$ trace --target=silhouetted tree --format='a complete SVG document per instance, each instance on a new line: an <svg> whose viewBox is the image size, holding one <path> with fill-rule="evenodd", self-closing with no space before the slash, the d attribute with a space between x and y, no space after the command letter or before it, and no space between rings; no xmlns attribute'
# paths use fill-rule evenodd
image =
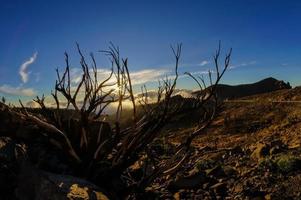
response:
<svg viewBox="0 0 301 200"><path fill-rule="evenodd" d="M219 104L216 94L216 87L230 64L231 50L226 56L222 67L219 66L221 47L220 43L214 57L215 71L208 71L208 81L203 77L197 77L187 72L186 74L196 82L201 91L198 96L196 107L203 109L203 116L195 130L189 134L183 142L177 146L176 151L170 158L162 160L156 160L150 145L159 135L161 129L181 110L182 102L171 101L179 76L178 69L183 45L179 44L175 47L171 47L175 60L175 73L174 78L167 78L159 81L157 96L157 102L152 104L148 103L148 94L145 86L143 90L143 97L140 103L144 110L142 117L137 117L136 100L134 95L130 73L128 66L128 59L121 58L119 48L112 44L107 51L101 51L108 55L112 64L111 73L103 80L99 80L97 66L94 56L90 54L92 65L88 65L84 56L77 43L77 49L81 59L82 77L76 86L71 85L69 59L69 55L65 53L66 68L62 74L57 68L57 78L52 95L56 104L56 109L48 109L44 104L45 97L34 99L42 108L43 117L31 113L20 103L23 108L18 114L23 118L29 120L45 130L53 143L60 148L73 160L72 166L81 169L78 175L83 176L97 184L113 191L124 197L133 193L143 192L146 187L153 183L156 178L175 174L190 155L190 146L194 138L201 134L211 123L219 109ZM61 110L63 101L66 101L66 108L73 108L79 116L79 120L74 122L80 134L79 140L69 139L73 133L69 132L63 119ZM133 121L127 128L121 128L120 123L124 100L131 100ZM146 166L153 166L145 170L139 180L132 178L128 173L129 167L139 160L142 156L146 157L143 161ZM105 129L104 110L113 103L117 104L114 127ZM95 129L91 128L96 121L100 125Z"/></svg>

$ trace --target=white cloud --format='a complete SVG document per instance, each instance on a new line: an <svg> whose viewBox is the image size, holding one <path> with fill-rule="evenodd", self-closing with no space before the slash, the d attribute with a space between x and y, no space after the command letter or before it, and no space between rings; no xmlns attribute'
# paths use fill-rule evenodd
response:
<svg viewBox="0 0 301 200"><path fill-rule="evenodd" d="M76 84L78 84L80 82L82 75L82 69L78 68L71 68L70 73L70 75L71 83Z"/></svg>
<svg viewBox="0 0 301 200"><path fill-rule="evenodd" d="M207 69L209 70L205 70L199 71L191 72L192 75L198 75L209 74L209 72L214 73L216 72L213 70Z"/></svg>
<svg viewBox="0 0 301 200"><path fill-rule="evenodd" d="M32 57L31 57L20 66L19 73L21 77L21 79L23 83L27 83L29 79L29 75L30 71L29 73L28 70L29 65L30 65L34 63L37 57L37 54L39 53L35 52Z"/></svg>
<svg viewBox="0 0 301 200"><path fill-rule="evenodd" d="M142 84L149 82L155 82L162 78L167 74L170 73L170 70L164 69L145 69L143 70L132 72L130 74L132 81L133 85Z"/></svg>
<svg viewBox="0 0 301 200"><path fill-rule="evenodd" d="M36 95L36 91L34 89L30 88L15 87L8 85L3 85L1 86L0 87L0 93L7 94L7 95L24 96L32 96Z"/></svg>
<svg viewBox="0 0 301 200"><path fill-rule="evenodd" d="M246 62L235 65L233 65L229 66L229 69L233 69L246 66L253 65L257 63L257 61L249 61L251 62Z"/></svg>
<svg viewBox="0 0 301 200"><path fill-rule="evenodd" d="M131 82L132 80L132 85L145 84L143 83L151 82L155 82L162 78L167 74L170 73L170 70L164 69L144 69L142 70L130 72ZM80 68L72 68L70 72L71 83L74 84L78 84L80 81L82 77L82 72ZM110 76L111 71L107 69L98 69L97 72L97 77L99 81L101 81L105 79ZM113 76L110 82L111 83L115 82L114 81L114 76Z"/></svg>
<svg viewBox="0 0 301 200"><path fill-rule="evenodd" d="M208 62L210 61L205 60L203 61L199 64L200 66L204 66L210 63Z"/></svg>

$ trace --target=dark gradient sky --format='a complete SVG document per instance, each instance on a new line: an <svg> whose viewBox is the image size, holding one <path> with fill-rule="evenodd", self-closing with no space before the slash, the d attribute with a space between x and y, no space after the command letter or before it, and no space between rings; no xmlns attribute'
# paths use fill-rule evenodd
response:
<svg viewBox="0 0 301 200"><path fill-rule="evenodd" d="M221 39L224 56L226 49L233 48L232 67L224 77L223 82L231 84L254 82L269 76L290 81L292 85L301 85L301 11L301 1L286 1L248 0L190 1L186 0L178 1L129 1L80 1L70 0L60 1L56 0L50 1L25 1L2 0L0 4L0 22L1 26L0 49L0 96L4 95L11 100L19 98L26 99L33 98L27 95L48 93L53 86L55 79L55 67L64 68L64 51L69 52L73 68L79 67L79 59L75 47L76 40L86 54L93 52L100 66L108 66L108 59L96 51L106 49L111 41L120 47L122 55L129 58L130 70L138 74L146 71L158 72L157 76L146 72L145 82L159 78L161 72L167 72L172 69L173 58L169 46L178 42L183 42L183 50L180 71L201 72L212 68L212 55ZM32 57L37 52L36 58L25 70L29 81L22 82L19 73L21 65ZM182 77L179 82L179 88L195 88L191 81ZM150 87L155 85L151 82Z"/></svg>

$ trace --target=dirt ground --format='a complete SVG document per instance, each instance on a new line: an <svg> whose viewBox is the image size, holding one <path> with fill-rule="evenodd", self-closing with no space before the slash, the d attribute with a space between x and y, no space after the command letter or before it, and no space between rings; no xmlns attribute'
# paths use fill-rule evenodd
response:
<svg viewBox="0 0 301 200"><path fill-rule="evenodd" d="M297 102L301 99L301 91L299 87L294 89L283 90L265 94L253 96L239 100L249 100L245 101L225 102L222 111L213 122L211 127L193 142L194 152L192 158L183 169L182 175L175 178L173 182L167 183L166 187L161 188L162 197L180 199L301 199L301 103ZM168 132L177 134L169 137L169 141L173 144L178 144L187 134L193 130L193 126L189 127L185 126L178 126Z"/></svg>

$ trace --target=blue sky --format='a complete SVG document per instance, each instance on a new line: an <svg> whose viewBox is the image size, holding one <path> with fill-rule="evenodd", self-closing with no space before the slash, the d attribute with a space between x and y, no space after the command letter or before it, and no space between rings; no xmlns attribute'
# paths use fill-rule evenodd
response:
<svg viewBox="0 0 301 200"><path fill-rule="evenodd" d="M173 69L172 65L174 61L170 48L170 44L183 43L183 50L180 69L180 74L186 71L193 72L202 72L212 68L212 55L221 39L224 54L231 47L233 48L232 61L232 69L228 70L222 82L230 84L247 83L257 81L263 78L271 76L288 81L294 86L301 85L301 25L301 1L253 0L237 1L233 0L205 1L172 0L160 1L117 1L78 1L74 0L58 1L24 1L2 0L0 4L0 23L1 27L0 48L0 96L4 96L13 101L19 98L26 101L32 99L34 95L48 94L53 87L55 79L55 68L64 69L64 51L68 51L71 61L71 65L75 68L79 68L79 58L76 51L75 41L79 43L86 55L93 51L100 67L108 66L108 58L97 51L107 49L110 41L119 46L123 56L129 58L130 69L137 80L135 87L145 83L151 88L155 86L154 80ZM181 77L178 87L195 89L191 80Z"/></svg>

